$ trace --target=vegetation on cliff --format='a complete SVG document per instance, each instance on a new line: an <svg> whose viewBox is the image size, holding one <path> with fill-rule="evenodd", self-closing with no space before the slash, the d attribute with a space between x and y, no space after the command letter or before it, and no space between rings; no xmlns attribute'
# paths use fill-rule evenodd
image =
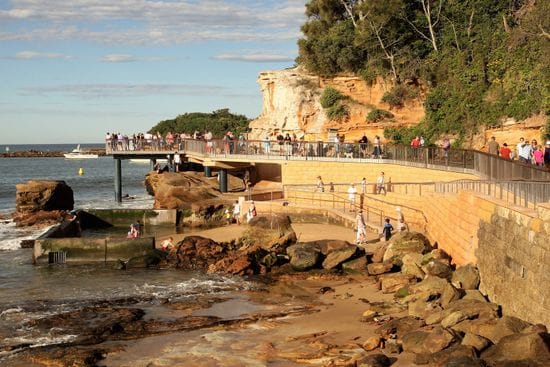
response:
<svg viewBox="0 0 550 367"><path fill-rule="evenodd" d="M207 113L203 113L197 112L180 115L174 119L165 120L160 122L152 128L149 132L154 133L160 132L163 136L169 132L176 133L185 133L192 134L196 131L203 133L210 130L215 138L221 138L227 131L231 131L237 136L241 133L247 131L250 120L246 116L233 114L227 109L222 109Z"/></svg>
<svg viewBox="0 0 550 367"><path fill-rule="evenodd" d="M368 0L310 0L306 5L307 22L302 26L304 37L299 40L299 63L310 71L323 76L332 76L342 73L354 73L361 76L366 82L372 82L381 77L393 81L396 87L383 98L392 108L400 108L406 99L415 95L414 88L421 84L427 86L424 121L416 127L389 134L407 141L411 135L420 133L429 139L434 139L443 134L451 133L463 138L476 131L479 126L498 126L503 118L510 117L520 120L539 113L550 115L550 16L550 2L531 0Z"/></svg>

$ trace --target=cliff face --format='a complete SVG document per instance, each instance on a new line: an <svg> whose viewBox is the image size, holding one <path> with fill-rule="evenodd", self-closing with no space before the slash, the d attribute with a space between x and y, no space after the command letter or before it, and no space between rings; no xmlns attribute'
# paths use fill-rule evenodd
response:
<svg viewBox="0 0 550 367"><path fill-rule="evenodd" d="M421 120L424 114L421 100L414 100L398 110L391 110L395 116L392 122L370 123L366 121L367 114L375 108L390 110L388 105L381 102L382 96L393 86L380 81L369 87L362 79L352 76L346 76L330 78L324 78L307 73L299 68L286 70L261 72L258 79L263 95L263 103L262 114L250 124L251 130L251 139L262 139L271 134L278 131L294 133L298 136L304 135L312 139L323 139L327 137L328 129L337 129L341 133L346 134L346 139L358 139L364 132L370 137L377 135L382 136L383 129L392 126L401 126L415 124ZM349 97L347 104L349 109L349 117L343 121L329 121L319 101L323 89L329 86L333 87Z"/></svg>

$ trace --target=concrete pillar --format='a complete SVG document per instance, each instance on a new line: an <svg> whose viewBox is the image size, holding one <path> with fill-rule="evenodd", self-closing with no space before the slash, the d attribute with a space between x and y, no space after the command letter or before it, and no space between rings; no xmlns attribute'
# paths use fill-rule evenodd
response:
<svg viewBox="0 0 550 367"><path fill-rule="evenodd" d="M228 192L227 179L227 170L225 169L221 169L218 174L219 174L219 188L220 192L224 193Z"/></svg>
<svg viewBox="0 0 550 367"><path fill-rule="evenodd" d="M155 169L154 168L156 164L157 163L156 158L152 158L151 160L150 158L150 169L151 171Z"/></svg>
<svg viewBox="0 0 550 367"><path fill-rule="evenodd" d="M115 199L118 203L122 202L122 174L121 159L115 159L115 177L114 181L115 185Z"/></svg>
<svg viewBox="0 0 550 367"><path fill-rule="evenodd" d="M204 173L205 177L211 177L212 173L211 171L211 167L207 166L204 166Z"/></svg>

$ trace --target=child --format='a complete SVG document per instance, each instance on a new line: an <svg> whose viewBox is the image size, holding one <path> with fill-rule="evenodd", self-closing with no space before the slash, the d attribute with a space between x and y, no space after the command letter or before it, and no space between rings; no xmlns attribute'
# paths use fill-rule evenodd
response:
<svg viewBox="0 0 550 367"><path fill-rule="evenodd" d="M391 238L392 234L392 232L394 229L390 222L390 220L391 219L387 218L385 219L385 223L383 227L382 234L385 239L385 241L387 241Z"/></svg>
<svg viewBox="0 0 550 367"><path fill-rule="evenodd" d="M227 225L230 225L232 222L232 215L230 211L228 210L230 209L226 209L225 212L224 212Z"/></svg>

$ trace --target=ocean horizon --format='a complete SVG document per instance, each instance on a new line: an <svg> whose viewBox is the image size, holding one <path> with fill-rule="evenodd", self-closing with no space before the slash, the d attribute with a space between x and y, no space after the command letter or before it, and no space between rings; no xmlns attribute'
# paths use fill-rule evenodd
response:
<svg viewBox="0 0 550 367"><path fill-rule="evenodd" d="M49 151L66 151L68 152L74 149L78 144L83 148L102 148L106 145L102 141L97 143L74 143L52 144L0 144L0 153L10 152L27 151L31 150L48 152Z"/></svg>

